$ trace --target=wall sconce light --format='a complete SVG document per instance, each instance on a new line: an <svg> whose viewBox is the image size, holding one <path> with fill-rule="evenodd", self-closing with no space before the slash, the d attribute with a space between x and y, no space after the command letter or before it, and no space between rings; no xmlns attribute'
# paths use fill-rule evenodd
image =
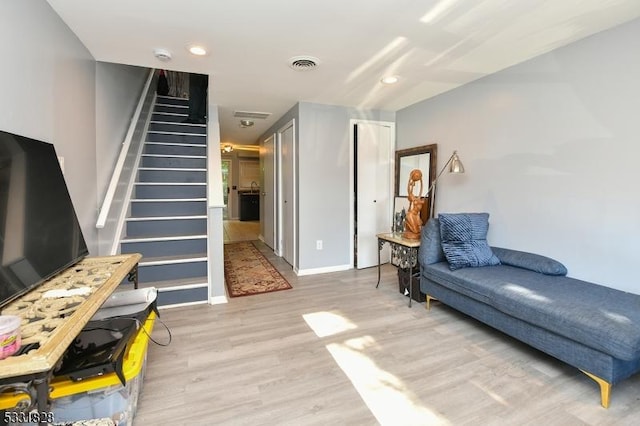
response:
<svg viewBox="0 0 640 426"><path fill-rule="evenodd" d="M227 144L223 147L222 151L226 153L229 153L233 151L233 146L231 144Z"/></svg>

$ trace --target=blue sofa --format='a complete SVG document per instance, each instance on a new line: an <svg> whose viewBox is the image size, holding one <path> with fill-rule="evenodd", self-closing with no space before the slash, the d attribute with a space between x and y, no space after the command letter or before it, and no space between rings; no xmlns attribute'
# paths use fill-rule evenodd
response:
<svg viewBox="0 0 640 426"><path fill-rule="evenodd" d="M555 260L535 254L500 248L490 247L500 264L494 266L466 267L452 270L442 248L440 220L433 218L423 227L419 255L420 271L420 289L427 297L427 310L433 298L579 369L599 384L601 393L601 403L606 409L609 405L611 386L631 376L640 370L640 296L568 277L564 266Z"/></svg>

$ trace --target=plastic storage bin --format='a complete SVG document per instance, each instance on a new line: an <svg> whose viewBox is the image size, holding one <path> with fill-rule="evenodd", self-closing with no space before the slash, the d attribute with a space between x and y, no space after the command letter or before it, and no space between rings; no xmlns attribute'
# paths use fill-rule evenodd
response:
<svg viewBox="0 0 640 426"><path fill-rule="evenodd" d="M156 316L155 312L151 312L143 327L139 329L125 355L123 366L123 372L127 383L123 386L115 373L108 374L75 382L68 380L60 380L54 379L51 384L52 390L50 394L52 401L51 408L56 422L70 422L82 420L105 418L111 418L116 425L131 425L136 411L138 398L141 389L145 371L148 343Z"/></svg>
<svg viewBox="0 0 640 426"><path fill-rule="evenodd" d="M50 393L51 405L50 410L54 415L54 424L104 418L111 418L116 425L132 425L132 421L136 411L138 398L141 389L144 376L149 338L156 318L156 312L152 310L144 323L133 336L126 350L123 361L123 373L127 383L123 386L120 379L115 373L111 373L78 381L72 381L64 377L57 377L52 380ZM0 399L0 409L10 409L17 406L20 401L25 399L25 395L1 394Z"/></svg>

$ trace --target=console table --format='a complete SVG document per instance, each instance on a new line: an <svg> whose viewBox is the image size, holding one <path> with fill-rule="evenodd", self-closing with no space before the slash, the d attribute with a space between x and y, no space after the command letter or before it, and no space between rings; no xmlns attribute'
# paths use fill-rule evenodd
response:
<svg viewBox="0 0 640 426"><path fill-rule="evenodd" d="M43 418L49 407L49 383L54 371L68 347L100 307L126 277L131 281L137 281L137 265L142 256L138 253L122 255L86 258L47 281L43 284L3 307L2 314L15 315L22 318L20 330L22 337L22 348L26 348L25 353L12 356L0 361L0 386L10 385L17 392L26 394L29 398L31 406L36 402L38 411ZM71 290L88 288L88 294L54 298L42 298L43 294L50 290ZM40 425L45 425L47 421L40 421Z"/></svg>
<svg viewBox="0 0 640 426"><path fill-rule="evenodd" d="M377 234L378 242L378 280L376 286L378 288L380 281L380 252L385 243L389 243L391 248L391 263L401 269L409 269L409 299L408 306L411 307L413 288L413 268L417 265L418 257L418 252L420 245L420 240L408 239L403 237L401 233L383 233Z"/></svg>

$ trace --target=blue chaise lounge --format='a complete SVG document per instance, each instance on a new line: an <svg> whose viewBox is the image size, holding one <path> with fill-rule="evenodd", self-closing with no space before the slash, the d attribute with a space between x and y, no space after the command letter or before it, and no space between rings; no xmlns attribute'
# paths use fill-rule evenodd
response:
<svg viewBox="0 0 640 426"><path fill-rule="evenodd" d="M420 289L427 297L427 310L431 300L435 299L577 368L597 382L600 386L602 407L609 407L611 386L631 376L640 370L640 295L630 293L567 277L567 270L562 264L550 258L530 253L487 246L486 233L488 226L488 213L472 213L468 214L440 214L438 219L432 219L423 227L419 255L420 271Z"/></svg>

